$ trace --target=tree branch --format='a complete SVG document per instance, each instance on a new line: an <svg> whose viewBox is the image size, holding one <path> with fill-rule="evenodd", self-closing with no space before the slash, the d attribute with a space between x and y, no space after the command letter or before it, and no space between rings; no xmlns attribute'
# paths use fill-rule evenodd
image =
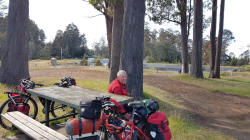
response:
<svg viewBox="0 0 250 140"><path fill-rule="evenodd" d="M105 14L97 14L99 15L89 16L86 18L92 18L103 15Z"/></svg>
<svg viewBox="0 0 250 140"><path fill-rule="evenodd" d="M176 24L181 24L181 22L173 19L167 18L166 20L170 21L171 22L178 23Z"/></svg>

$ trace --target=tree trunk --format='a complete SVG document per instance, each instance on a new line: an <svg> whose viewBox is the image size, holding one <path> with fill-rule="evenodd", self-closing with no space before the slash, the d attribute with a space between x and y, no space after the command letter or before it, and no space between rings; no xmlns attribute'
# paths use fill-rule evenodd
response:
<svg viewBox="0 0 250 140"><path fill-rule="evenodd" d="M223 33L224 17L224 10L225 0L221 0L220 15L219 31L218 40L218 45L216 50L216 54L215 69L215 78L220 78L220 69L221 55L222 41Z"/></svg>
<svg viewBox="0 0 250 140"><path fill-rule="evenodd" d="M188 59L188 38L187 29L188 31L187 24L187 15L186 17L187 9L187 0L185 0L181 1L181 3L180 8L182 9L179 9L181 13L181 22L180 26L181 26L182 46L182 73L187 73L189 72Z"/></svg>
<svg viewBox="0 0 250 140"><path fill-rule="evenodd" d="M123 25L122 27L123 22L123 18L124 8L123 1L121 2L117 2L114 6L113 26L112 36L112 40L111 57L111 61L110 78L110 83L115 79L118 71L119 71L120 61L120 54L122 42L122 33Z"/></svg>
<svg viewBox="0 0 250 140"><path fill-rule="evenodd" d="M28 30L29 14L29 0L10 0L9 3L8 21L7 34L7 44L5 48L4 49L4 55L2 61L1 74L0 72L1 80L0 78L1 83L10 84L18 84L20 81L20 79L29 77L28 62L28 33L27 28Z"/></svg>
<svg viewBox="0 0 250 140"><path fill-rule="evenodd" d="M127 85L127 90L129 94L130 95L136 97L142 97L143 95L143 56L144 28L145 6L145 0L127 0L124 2L124 6L123 37L122 44L121 63L122 69L126 71L128 76Z"/></svg>
<svg viewBox="0 0 250 140"><path fill-rule="evenodd" d="M111 54L112 40L112 31L113 21L113 17L109 16L110 15L105 15L106 23L107 34L107 38L109 50L109 61L108 66L110 69L111 59Z"/></svg>
<svg viewBox="0 0 250 140"><path fill-rule="evenodd" d="M213 0L212 11L212 18L211 27L210 34L211 50L210 54L211 52L210 57L210 71L209 78L213 78L215 77L214 73L215 74L214 72L215 68L215 63L216 47L216 24L217 8L217 0Z"/></svg>
<svg viewBox="0 0 250 140"><path fill-rule="evenodd" d="M203 1L201 0L194 0L194 19L193 36L193 41L192 58L191 75L197 78L203 78L202 65L202 34L203 28L202 30L203 16Z"/></svg>

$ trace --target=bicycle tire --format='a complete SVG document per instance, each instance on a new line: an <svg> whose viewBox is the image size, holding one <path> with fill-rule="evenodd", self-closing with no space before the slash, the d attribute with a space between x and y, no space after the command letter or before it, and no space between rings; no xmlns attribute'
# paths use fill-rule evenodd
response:
<svg viewBox="0 0 250 140"><path fill-rule="evenodd" d="M8 105L9 103L13 103L13 100L17 99L23 98L23 102L17 102L20 103L25 103L29 104L30 108L29 113L28 117L29 116L34 119L35 119L38 113L38 108L37 104L35 100L29 96L25 95L19 95L12 97L14 99L9 99L7 100L1 105L0 110L0 114L4 114L4 113L8 112ZM15 128L12 124L1 116L0 117L0 125L5 129L10 130L14 130Z"/></svg>
<svg viewBox="0 0 250 140"><path fill-rule="evenodd" d="M66 115L73 112L73 108L70 107L59 103L53 101L51 104L50 109L51 113L54 118L61 116Z"/></svg>
<svg viewBox="0 0 250 140"><path fill-rule="evenodd" d="M147 139L143 136L140 138L138 138L138 133L140 132L136 129L135 129L132 135L131 140L145 140ZM143 131L145 133L142 129L144 127L142 126L146 124L144 123L141 123L137 124L137 127Z"/></svg>

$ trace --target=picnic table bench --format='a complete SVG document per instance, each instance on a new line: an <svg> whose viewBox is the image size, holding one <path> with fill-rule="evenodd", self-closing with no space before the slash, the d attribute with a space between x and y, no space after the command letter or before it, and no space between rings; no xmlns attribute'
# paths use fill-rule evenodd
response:
<svg viewBox="0 0 250 140"><path fill-rule="evenodd" d="M63 140L68 139L67 137L46 126L35 120L18 111L13 111L15 112L8 112L4 114L1 114L3 117L9 121L16 127L22 131L27 135L34 139L39 140Z"/></svg>
<svg viewBox="0 0 250 140"><path fill-rule="evenodd" d="M41 97L45 99L45 120L40 122L37 121L21 113L16 111L12 112L8 112L4 114L0 114L8 120L16 127L22 131L29 136L35 139L44 139L55 140L68 139L67 137L55 131L48 127L49 126L49 122L55 120L67 117L68 116L63 116L51 119L49 117L49 102L54 101L68 106L74 108L74 110L78 110L80 109L79 102L82 101L89 101L95 99L97 98L95 97L109 96L114 99L120 103L124 103L133 100L133 98L131 97L112 94L106 92L102 92L88 89L76 86L74 86L67 88L66 88L54 86L52 87L45 87L32 89L28 89L27 92L38 97ZM74 112L71 116L75 116ZM41 123L44 123L48 126L46 126Z"/></svg>

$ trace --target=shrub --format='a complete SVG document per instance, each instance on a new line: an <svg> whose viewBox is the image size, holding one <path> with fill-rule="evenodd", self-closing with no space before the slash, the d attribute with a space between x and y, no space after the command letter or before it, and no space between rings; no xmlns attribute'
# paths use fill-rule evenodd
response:
<svg viewBox="0 0 250 140"><path fill-rule="evenodd" d="M97 66L101 66L102 64L100 60L101 59L97 59L95 65Z"/></svg>

